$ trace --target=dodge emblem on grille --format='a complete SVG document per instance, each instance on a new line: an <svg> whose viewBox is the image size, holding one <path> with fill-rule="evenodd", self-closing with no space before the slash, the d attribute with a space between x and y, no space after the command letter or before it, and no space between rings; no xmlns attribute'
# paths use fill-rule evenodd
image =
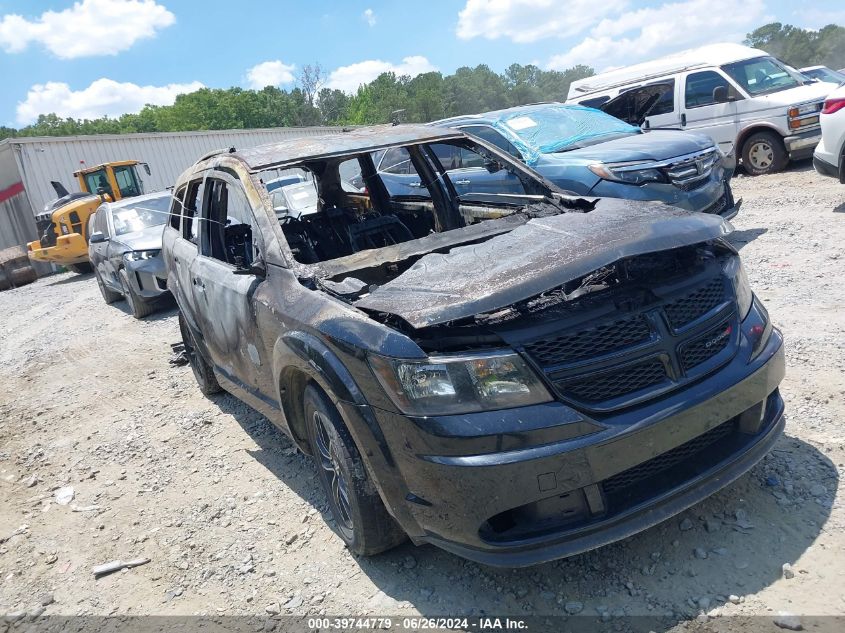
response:
<svg viewBox="0 0 845 633"><path fill-rule="evenodd" d="M730 335L732 329L730 325L728 325L725 330L716 335L709 339L704 342L704 348L709 349L720 344L724 339Z"/></svg>

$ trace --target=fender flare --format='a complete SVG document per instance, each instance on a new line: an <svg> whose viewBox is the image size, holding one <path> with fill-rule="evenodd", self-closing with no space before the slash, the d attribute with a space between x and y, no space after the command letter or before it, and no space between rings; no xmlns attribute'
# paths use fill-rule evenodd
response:
<svg viewBox="0 0 845 633"><path fill-rule="evenodd" d="M366 447L376 445L388 466L395 467L394 461L377 420L363 394L349 371L327 344L316 335L298 330L286 332L274 345L272 362L276 393L284 422L291 437L301 446L305 439L298 434L291 413L285 402L296 402L296 398L286 397L284 376L292 369L301 372L318 384L335 402L340 401L354 405L359 412L363 425L355 424L353 420L344 419L350 432L358 445L364 459L368 459Z"/></svg>

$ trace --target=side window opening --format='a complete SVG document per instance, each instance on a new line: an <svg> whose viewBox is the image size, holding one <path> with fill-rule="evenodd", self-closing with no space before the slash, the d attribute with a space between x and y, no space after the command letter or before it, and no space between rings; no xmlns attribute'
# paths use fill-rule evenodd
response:
<svg viewBox="0 0 845 633"><path fill-rule="evenodd" d="M102 169L84 175L88 191L93 194L97 195L102 194L109 194L114 200L113 192L106 176L106 171Z"/></svg>
<svg viewBox="0 0 845 633"><path fill-rule="evenodd" d="M199 243L199 222L203 209L203 201L205 188L203 179L198 179L189 183L182 208L182 220L181 229L183 238L198 245Z"/></svg>
<svg viewBox="0 0 845 633"><path fill-rule="evenodd" d="M174 195L171 207L169 221L169 225L178 231L181 227L181 221L185 195L186 187L181 187Z"/></svg>
<svg viewBox="0 0 845 633"><path fill-rule="evenodd" d="M135 174L134 169L128 166L114 167L114 176L122 197L129 197L141 195L142 191Z"/></svg>
<svg viewBox="0 0 845 633"><path fill-rule="evenodd" d="M259 236L251 209L245 194L240 187L218 179L209 179L206 192L210 196L203 213L205 228L202 233L202 253L208 256L239 268L249 267L261 256L257 243Z"/></svg>
<svg viewBox="0 0 845 633"><path fill-rule="evenodd" d="M309 182L312 201L307 212L277 214L287 243L296 261L303 264L313 264L347 256L367 250L384 248L510 214L521 208L534 196L541 197L545 191L529 191L515 169L504 167L490 151L468 140L401 146L352 157L317 159L304 166L314 175L313 185Z"/></svg>
<svg viewBox="0 0 845 633"><path fill-rule="evenodd" d="M462 127L460 129L476 136L498 147L516 158L522 160L522 156L513 144L499 132L490 126L484 125L474 125Z"/></svg>
<svg viewBox="0 0 845 633"><path fill-rule="evenodd" d="M685 95L685 104L687 108L692 108L715 104L713 97L713 92L716 87L723 86L730 92L730 86L727 80L721 75L713 71L702 71L689 74L686 78Z"/></svg>

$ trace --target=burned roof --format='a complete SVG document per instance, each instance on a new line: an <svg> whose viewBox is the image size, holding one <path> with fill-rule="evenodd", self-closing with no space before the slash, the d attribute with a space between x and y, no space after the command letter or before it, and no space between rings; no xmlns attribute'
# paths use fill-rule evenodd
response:
<svg viewBox="0 0 845 633"><path fill-rule="evenodd" d="M464 138L464 134L458 131L417 125L379 126L356 128L332 134L296 138L250 148L235 152L234 156L240 159L254 172L311 159L325 158L376 150L388 146L438 141L459 138Z"/></svg>

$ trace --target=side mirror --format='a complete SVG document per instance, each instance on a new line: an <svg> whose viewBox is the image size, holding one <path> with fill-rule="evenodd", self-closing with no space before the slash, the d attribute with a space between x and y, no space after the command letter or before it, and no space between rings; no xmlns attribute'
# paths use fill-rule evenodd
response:
<svg viewBox="0 0 845 633"><path fill-rule="evenodd" d="M502 169L502 167L500 163L496 161L490 160L486 160L484 163L484 168L491 174L496 173Z"/></svg>
<svg viewBox="0 0 845 633"><path fill-rule="evenodd" d="M233 270L233 274L238 275L248 275L262 278L266 277L266 269L263 262L255 262L248 267L238 267Z"/></svg>
<svg viewBox="0 0 845 633"><path fill-rule="evenodd" d="M96 231L90 235L89 242L93 244L102 243L109 241L104 234L100 231Z"/></svg>
<svg viewBox="0 0 845 633"><path fill-rule="evenodd" d="M726 86L722 85L714 87L712 94L713 101L717 103L724 103L728 102L728 90Z"/></svg>
<svg viewBox="0 0 845 633"><path fill-rule="evenodd" d="M145 171L148 176L152 175L151 174L151 170L148 163L142 163Z"/></svg>

